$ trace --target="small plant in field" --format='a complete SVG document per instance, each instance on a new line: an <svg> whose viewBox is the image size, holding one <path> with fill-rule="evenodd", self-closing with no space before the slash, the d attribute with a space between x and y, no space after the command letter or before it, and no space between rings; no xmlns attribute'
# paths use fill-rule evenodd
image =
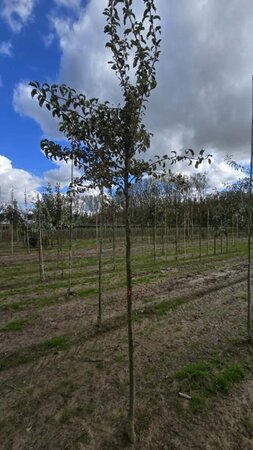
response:
<svg viewBox="0 0 253 450"><path fill-rule="evenodd" d="M202 378L205 378L209 376L211 368L210 364L203 362L198 362L196 363L192 363L188 365L183 369L177 372L176 377L178 380L182 380L186 379L190 381Z"/></svg>
<svg viewBox="0 0 253 450"><path fill-rule="evenodd" d="M216 392L222 392L227 393L232 385L242 380L245 376L245 371L243 367L238 364L234 364L224 369L219 373L215 376L212 385L212 389Z"/></svg>

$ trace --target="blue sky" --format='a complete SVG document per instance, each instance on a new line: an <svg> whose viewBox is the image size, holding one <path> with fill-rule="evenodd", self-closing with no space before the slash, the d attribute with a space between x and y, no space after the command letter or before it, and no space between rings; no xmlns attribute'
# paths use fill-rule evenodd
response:
<svg viewBox="0 0 253 450"><path fill-rule="evenodd" d="M247 162L250 145L251 87L251 74L253 70L253 33L252 29L253 5L252 0L191 0L157 0L156 4L162 19L162 51L158 71L158 86L152 95L145 120L154 137L149 155L166 153L173 149L192 148L198 150L203 147L215 156L210 172L212 187L221 187L223 183L236 178L236 174L223 161L228 152L239 162ZM65 83L88 95L119 102L121 98L117 81L107 62L110 58L109 50L105 49L104 20L102 12L108 1L101 0L0 0L0 175L1 201L9 200L12 187L17 199L21 201L25 190L33 194L48 182L60 182L63 187L68 184L70 169L62 163L54 164L47 160L40 150L40 141L43 137L58 138L57 125L48 112L40 109L30 95L28 82L34 80L52 83ZM137 14L141 12L142 0L137 0ZM178 167L187 173L188 168ZM200 171L209 169L203 166Z"/></svg>
<svg viewBox="0 0 253 450"><path fill-rule="evenodd" d="M44 171L49 169L53 166L40 151L39 143L42 133L40 126L31 118L17 113L13 106L13 91L20 81L25 83L34 80L54 82L58 79L60 55L60 49L57 41L53 40L49 46L45 39L50 39L52 26L49 19L50 15L59 13L64 17L66 13L65 7L56 9L52 1L36 1L32 10L32 13L24 24L18 17L16 22L21 25L20 31L16 31L8 22L5 17L0 17L0 43L6 43L8 51L0 51L1 96L0 113L1 154L11 159L14 166L31 172L40 177ZM76 16L68 9L68 15Z"/></svg>

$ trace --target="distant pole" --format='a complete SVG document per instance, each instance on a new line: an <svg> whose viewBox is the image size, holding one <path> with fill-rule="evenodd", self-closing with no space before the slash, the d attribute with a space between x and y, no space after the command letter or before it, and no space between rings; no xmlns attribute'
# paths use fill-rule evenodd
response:
<svg viewBox="0 0 253 450"><path fill-rule="evenodd" d="M251 296L252 292L251 279L251 246L252 224L252 189L253 167L253 75L252 77L252 100L251 123L251 149L250 168L249 191L248 219L248 318L247 322L248 340L252 341L251 323L252 315L252 307Z"/></svg>

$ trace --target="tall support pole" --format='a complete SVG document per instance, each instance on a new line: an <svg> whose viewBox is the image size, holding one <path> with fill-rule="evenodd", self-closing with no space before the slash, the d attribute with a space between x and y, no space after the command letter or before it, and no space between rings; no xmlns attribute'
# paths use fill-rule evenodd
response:
<svg viewBox="0 0 253 450"><path fill-rule="evenodd" d="M252 189L253 167L253 75L252 78L252 101L251 134L251 149L250 168L249 191L248 217L248 316L247 325L248 339L251 343L252 339L251 323L252 317L252 304L251 297L252 293L251 278L251 246L252 224Z"/></svg>
<svg viewBox="0 0 253 450"><path fill-rule="evenodd" d="M69 296L72 294L72 270L73 250L73 164L74 164L72 159L71 164L71 176L70 174L71 181L70 186L71 186L70 190L69 207L69 245L68 264L68 290L67 292Z"/></svg>

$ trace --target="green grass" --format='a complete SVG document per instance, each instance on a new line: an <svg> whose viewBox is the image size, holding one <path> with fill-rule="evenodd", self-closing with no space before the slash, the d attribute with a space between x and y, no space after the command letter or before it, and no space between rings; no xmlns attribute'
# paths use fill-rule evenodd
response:
<svg viewBox="0 0 253 450"><path fill-rule="evenodd" d="M23 364L31 363L37 361L41 357L48 355L51 351L56 350L60 351L65 350L69 347L70 344L68 338L65 336L59 335L61 336L56 336L52 338L29 348L23 349L2 359L0 362L0 370L6 370L13 367L16 367Z"/></svg>
<svg viewBox="0 0 253 450"><path fill-rule="evenodd" d="M213 360L210 362L201 362L191 363L177 372L175 376L180 384L180 390L187 393L191 396L190 407L193 412L201 412L206 407L209 398L220 393L227 394L234 384L243 380L246 374L246 371L242 364L238 363L227 365L225 361L222 363L220 359L218 360Z"/></svg>
<svg viewBox="0 0 253 450"><path fill-rule="evenodd" d="M138 311L140 310L135 311L133 316L133 320L137 322L141 320L145 317L147 317L151 315L155 315L158 317L165 315L170 311L182 305L188 301L188 299L179 297L180 298L169 299L162 302L154 305L149 305L145 306L142 310ZM151 298L150 298L145 300L146 303L150 303L155 299Z"/></svg>
<svg viewBox="0 0 253 450"><path fill-rule="evenodd" d="M26 325L27 324L27 320L16 320L8 323L2 327L0 329L1 333L2 332L19 331L23 329Z"/></svg>
<svg viewBox="0 0 253 450"><path fill-rule="evenodd" d="M47 297L40 297L42 298L38 298L23 300L19 302L10 303L6 303L0 304L0 311L11 310L16 311L21 310L28 306L30 306L36 308L41 308L55 304L58 300L57 298Z"/></svg>
<svg viewBox="0 0 253 450"><path fill-rule="evenodd" d="M176 373L176 377L178 380L182 380L186 379L190 381L208 377L212 368L209 363L203 362L198 362L194 363L189 364L184 368Z"/></svg>
<svg viewBox="0 0 253 450"><path fill-rule="evenodd" d="M235 364L225 368L219 373L214 377L212 384L212 389L216 392L222 392L227 393L233 384L241 381L245 376L245 370L242 366L238 364Z"/></svg>
<svg viewBox="0 0 253 450"><path fill-rule="evenodd" d="M66 349L68 346L68 340L66 336L56 336L38 345L39 348L44 349Z"/></svg>
<svg viewBox="0 0 253 450"><path fill-rule="evenodd" d="M78 295L83 298L91 296L97 294L98 292L97 288L92 287L88 287L80 290L78 290Z"/></svg>

